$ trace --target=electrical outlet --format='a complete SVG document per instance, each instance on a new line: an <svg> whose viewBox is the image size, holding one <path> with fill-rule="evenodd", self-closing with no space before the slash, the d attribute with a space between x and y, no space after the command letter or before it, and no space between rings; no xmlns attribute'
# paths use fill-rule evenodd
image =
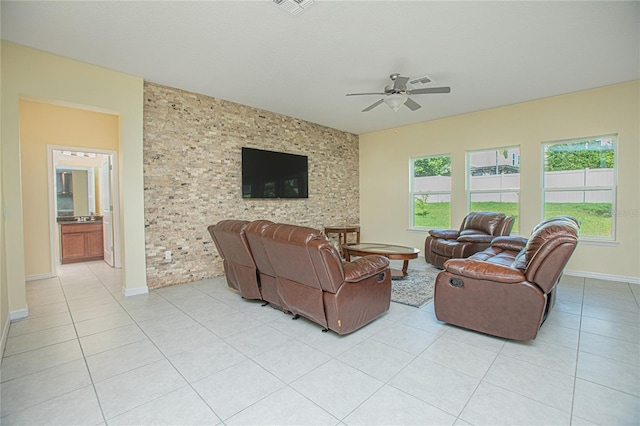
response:
<svg viewBox="0 0 640 426"><path fill-rule="evenodd" d="M171 260L172 258L172 252L168 250L169 251L165 251L165 260Z"/></svg>

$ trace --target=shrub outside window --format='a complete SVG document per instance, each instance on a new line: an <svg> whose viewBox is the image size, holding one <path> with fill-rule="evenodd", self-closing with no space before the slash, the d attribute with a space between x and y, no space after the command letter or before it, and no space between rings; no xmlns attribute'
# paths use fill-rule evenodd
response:
<svg viewBox="0 0 640 426"><path fill-rule="evenodd" d="M579 220L581 224L581 238L605 240L613 240L615 236L615 223L616 167L616 135L610 135L599 137L553 142L543 144L543 182L544 218L562 215L569 215Z"/></svg>
<svg viewBox="0 0 640 426"><path fill-rule="evenodd" d="M417 228L450 228L451 176L451 155L439 155L437 156L423 157L411 160L411 195L412 205L411 226Z"/></svg>
<svg viewBox="0 0 640 426"><path fill-rule="evenodd" d="M513 232L518 233L518 228L520 185L520 147L507 147L504 148L467 152L467 188L469 211L485 211L500 212L515 218Z"/></svg>

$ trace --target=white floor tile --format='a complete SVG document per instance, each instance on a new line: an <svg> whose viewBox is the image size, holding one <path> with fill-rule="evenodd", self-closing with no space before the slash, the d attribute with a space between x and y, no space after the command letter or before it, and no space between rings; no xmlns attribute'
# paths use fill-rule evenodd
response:
<svg viewBox="0 0 640 426"><path fill-rule="evenodd" d="M422 358L417 358L390 381L390 385L453 415L458 416L480 382L480 379L472 377Z"/></svg>
<svg viewBox="0 0 640 426"><path fill-rule="evenodd" d="M575 373L577 354L576 350L561 346L536 340L531 341L507 341L500 353L544 368L548 368L565 374L572 375Z"/></svg>
<svg viewBox="0 0 640 426"><path fill-rule="evenodd" d="M285 384L250 360L247 360L193 383L193 387L214 411L219 418L225 420L250 406L283 387Z"/></svg>
<svg viewBox="0 0 640 426"><path fill-rule="evenodd" d="M8 336L10 337L14 337L48 329L69 324L72 322L71 317L68 311L60 313L54 314L47 316L33 318L29 317L12 322L10 328Z"/></svg>
<svg viewBox="0 0 640 426"><path fill-rule="evenodd" d="M78 322L75 323L75 327L79 337L83 337L94 334L128 325L133 324L133 320L131 318L126 312L121 311L96 318Z"/></svg>
<svg viewBox="0 0 640 426"><path fill-rule="evenodd" d="M146 339L95 354L86 358L87 364L94 383L98 383L109 378L164 359L162 354L150 340Z"/></svg>
<svg viewBox="0 0 640 426"><path fill-rule="evenodd" d="M631 325L614 322L588 317L583 317L581 326L581 330L586 332L614 338L630 342L636 344L640 344L640 324L636 325Z"/></svg>
<svg viewBox="0 0 640 426"><path fill-rule="evenodd" d="M339 360L383 382L387 382L414 359L414 356L404 351L399 350L380 342L368 339L350 349L338 356Z"/></svg>
<svg viewBox="0 0 640 426"><path fill-rule="evenodd" d="M545 368L526 363L500 354L490 369L485 378L484 382L490 383L568 413L571 412L572 393L575 377Z"/></svg>
<svg viewBox="0 0 640 426"><path fill-rule="evenodd" d="M7 425L26 425L30 426L37 425L97 425L103 422L104 420L93 386L86 386L79 389L48 400L46 401L2 418L1 423Z"/></svg>
<svg viewBox="0 0 640 426"><path fill-rule="evenodd" d="M82 337L80 339L85 358L98 353L143 340L148 338L136 324L132 324Z"/></svg>
<svg viewBox="0 0 640 426"><path fill-rule="evenodd" d="M636 425L640 424L640 398L600 385L580 379L576 379L573 415L601 425Z"/></svg>
<svg viewBox="0 0 640 426"><path fill-rule="evenodd" d="M245 425L249 426L258 425L286 426L319 425L336 425L340 422L336 418L289 387L284 387L233 416L225 421L225 425Z"/></svg>
<svg viewBox="0 0 640 426"><path fill-rule="evenodd" d="M204 346L213 343L220 342L220 339L207 329L199 324L196 324L179 330L156 335L150 338L162 352L166 356L174 355L200 346Z"/></svg>
<svg viewBox="0 0 640 426"><path fill-rule="evenodd" d="M289 385L338 419L342 419L367 399L382 386L382 382L337 360L332 360L293 382Z"/></svg>
<svg viewBox="0 0 640 426"><path fill-rule="evenodd" d="M598 355L615 360L631 364L635 366L640 366L640 345L618 339L591 333L581 332L580 343L580 351Z"/></svg>
<svg viewBox="0 0 640 426"><path fill-rule="evenodd" d="M83 355L77 340L76 339L48 346L10 356L4 358L1 367L1 380L3 382L27 375L76 360L82 359Z"/></svg>
<svg viewBox="0 0 640 426"><path fill-rule="evenodd" d="M603 385L621 391L635 395L640 397L640 366L624 363L584 352L579 352L577 371L576 376L581 379Z"/></svg>
<svg viewBox="0 0 640 426"><path fill-rule="evenodd" d="M344 425L360 425L364 426L375 425L384 426L399 425L413 425L417 426L436 425L452 425L457 418L421 400L390 386L385 385L344 419Z"/></svg>
<svg viewBox="0 0 640 426"><path fill-rule="evenodd" d="M121 425L125 426L134 425L208 425L215 425L220 424L220 420L193 389L189 386L185 386L124 413L109 420L109 425Z"/></svg>
<svg viewBox="0 0 640 426"><path fill-rule="evenodd" d="M488 383L483 382L478 388L460 416L461 419L474 425L570 425L570 414L553 408L529 398Z"/></svg>
<svg viewBox="0 0 640 426"><path fill-rule="evenodd" d="M203 346L198 346L186 351L173 355L167 357L190 384L218 372L245 361L247 357L222 340L218 340Z"/></svg>
<svg viewBox="0 0 640 426"><path fill-rule="evenodd" d="M67 393L90 385L91 381L84 360L77 360L65 364L49 368L30 375L24 376L2 383L0 400L2 417L36 405Z"/></svg>
<svg viewBox="0 0 640 426"><path fill-rule="evenodd" d="M277 347L286 347L292 338L272 328L265 325L260 325L253 328L235 334L227 338L226 342L247 356L251 358L270 349Z"/></svg>
<svg viewBox="0 0 640 426"><path fill-rule="evenodd" d="M9 356L35 349L40 348L54 344L63 342L77 338L76 332L73 324L69 324L32 333L7 338L4 356Z"/></svg>
<svg viewBox="0 0 640 426"><path fill-rule="evenodd" d="M98 396L106 419L108 420L118 415L126 412L167 394L187 384L180 374L166 360L162 360L116 376L95 384L96 391Z"/></svg>
<svg viewBox="0 0 640 426"><path fill-rule="evenodd" d="M332 358L326 354L299 341L295 340L288 342L286 346L277 347L262 353L255 357L254 361L261 365L265 369L277 377L285 383L290 383L323 364L329 361Z"/></svg>
<svg viewBox="0 0 640 426"><path fill-rule="evenodd" d="M420 357L473 377L481 379L487 372L497 355L496 352L489 351L451 339L444 337L437 340L426 349L420 356Z"/></svg>
<svg viewBox="0 0 640 426"><path fill-rule="evenodd" d="M413 355L418 355L433 343L438 337L438 335L421 330L402 323L397 323L388 327L371 337L373 339L409 353Z"/></svg>

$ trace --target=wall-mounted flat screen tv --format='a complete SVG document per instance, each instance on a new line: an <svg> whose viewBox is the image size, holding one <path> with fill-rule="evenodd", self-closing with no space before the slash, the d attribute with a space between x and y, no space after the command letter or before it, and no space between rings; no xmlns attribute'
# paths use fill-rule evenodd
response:
<svg viewBox="0 0 640 426"><path fill-rule="evenodd" d="M308 198L308 160L307 156L242 147L242 198Z"/></svg>

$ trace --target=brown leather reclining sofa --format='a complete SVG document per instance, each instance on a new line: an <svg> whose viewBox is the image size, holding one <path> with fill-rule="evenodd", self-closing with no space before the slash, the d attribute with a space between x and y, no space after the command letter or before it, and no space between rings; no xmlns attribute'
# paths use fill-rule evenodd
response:
<svg viewBox="0 0 640 426"><path fill-rule="evenodd" d="M472 212L466 216L459 230L443 229L431 229L425 240L425 261L442 270L446 261L455 258L464 258L488 248L494 237L510 235L514 222L514 218L501 213L489 212Z"/></svg>
<svg viewBox="0 0 640 426"><path fill-rule="evenodd" d="M490 247L465 259L453 259L444 263L445 270L439 273L436 279L434 298L434 308L436 316L441 321L488 334L515 340L525 340L534 339L555 301L555 289L564 269L578 242L579 224L575 219L563 216L545 220L535 227L529 239L518 237L498 237L493 240Z"/></svg>
<svg viewBox="0 0 640 426"><path fill-rule="evenodd" d="M334 245L326 239L320 231L305 227L261 221L252 222L233 220L226 220L207 227L223 261L228 286L240 292L243 297L251 299L261 299L281 309L306 318L340 334L350 333L378 318L389 309L391 293L391 277L388 258L375 255L362 257L350 262L343 261Z"/></svg>

